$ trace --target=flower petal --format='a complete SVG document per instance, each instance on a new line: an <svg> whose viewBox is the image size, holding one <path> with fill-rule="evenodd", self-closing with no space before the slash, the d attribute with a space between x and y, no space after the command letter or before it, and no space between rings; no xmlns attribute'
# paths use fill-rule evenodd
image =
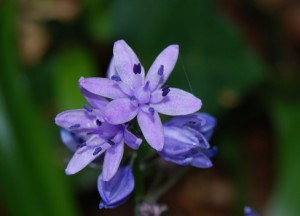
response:
<svg viewBox="0 0 300 216"><path fill-rule="evenodd" d="M103 97L92 93L82 88L80 89L85 98L92 107L97 109L103 111L105 107L108 103L108 100Z"/></svg>
<svg viewBox="0 0 300 216"><path fill-rule="evenodd" d="M103 173L102 171L104 181L109 181L115 174L116 173L121 162L124 150L124 141L122 140L118 143L117 143L109 149L106 151L103 166Z"/></svg>
<svg viewBox="0 0 300 216"><path fill-rule="evenodd" d="M151 91L155 91L154 90L159 88L165 83L172 71L176 63L178 57L179 51L179 46L177 45L170 45L159 54L150 68L147 74L145 82L149 81L149 83Z"/></svg>
<svg viewBox="0 0 300 216"><path fill-rule="evenodd" d="M59 126L65 128L63 129L79 132L85 132L89 130L93 130L98 128L97 121L97 116L96 116L92 113L88 112L84 109L80 109L76 110L71 110L63 112L58 114L55 119L55 123Z"/></svg>
<svg viewBox="0 0 300 216"><path fill-rule="evenodd" d="M127 98L120 98L122 99L117 99L112 101L106 106L105 113L105 117L107 121L108 122L112 124L121 124L127 122L131 120L137 115L138 107L134 104L133 104L131 100Z"/></svg>
<svg viewBox="0 0 300 216"><path fill-rule="evenodd" d="M149 144L151 146L158 151L161 151L163 147L164 143L163 129L161 121L159 116L157 112L154 112L153 115L145 112L141 110L138 113L137 117L138 123L144 136L146 140Z"/></svg>
<svg viewBox="0 0 300 216"><path fill-rule="evenodd" d="M165 139L166 139L170 142L175 142L187 144L192 145L190 146L198 147L199 145L198 143L199 141L193 132L185 128L172 126L164 126L164 133Z"/></svg>
<svg viewBox="0 0 300 216"><path fill-rule="evenodd" d="M83 147L78 149L74 154L70 161L69 162L65 171L67 175L71 175L74 174L78 172L84 168L94 160L98 157L109 148L111 147L109 144L103 143L102 144L103 140L101 139L100 138L97 146L95 143L94 143L90 145L87 144L87 145ZM100 151L96 154L94 154L97 148L99 148L99 145L101 145L102 150ZM96 138L94 138L93 142L97 142Z"/></svg>
<svg viewBox="0 0 300 216"><path fill-rule="evenodd" d="M213 166L212 162L211 161L204 153L200 152L197 153L197 154L192 157L191 165L195 167L202 168L209 168Z"/></svg>
<svg viewBox="0 0 300 216"><path fill-rule="evenodd" d="M64 129L61 129L60 132L60 136L62 141L65 145L71 152L75 152L77 149L77 147L79 144L84 142L84 140L78 136L77 135L77 134L71 132Z"/></svg>
<svg viewBox="0 0 300 216"><path fill-rule="evenodd" d="M116 81L105 78L80 78L79 82L79 86L87 91L97 95L113 99L126 97L126 93L125 95L122 90L119 87Z"/></svg>
<svg viewBox="0 0 300 216"><path fill-rule="evenodd" d="M98 178L98 190L102 199L101 204L100 202L99 208L114 208L120 205L126 201L132 192L134 188L134 179L132 171L132 169L128 166L124 167L120 167L117 172L111 179L110 181L104 181L103 178L103 172Z"/></svg>
<svg viewBox="0 0 300 216"><path fill-rule="evenodd" d="M124 136L125 142L130 148L134 149L138 149L141 143L142 143L142 139L141 139L137 137L126 128L124 130Z"/></svg>
<svg viewBox="0 0 300 216"><path fill-rule="evenodd" d="M185 91L175 88L170 88L170 92L165 96L162 95L162 91L161 90L157 90L152 94L151 101L151 106L158 112L168 115L184 115L192 113L197 111L201 108L202 104L201 100L199 99L193 95Z"/></svg>
<svg viewBox="0 0 300 216"><path fill-rule="evenodd" d="M123 39L115 42L113 49L114 60L115 68L122 81L129 85L130 86L134 89L142 85L144 80L145 73L143 68L139 60L134 52ZM139 73L136 73L133 71L134 65L138 65L141 67Z"/></svg>

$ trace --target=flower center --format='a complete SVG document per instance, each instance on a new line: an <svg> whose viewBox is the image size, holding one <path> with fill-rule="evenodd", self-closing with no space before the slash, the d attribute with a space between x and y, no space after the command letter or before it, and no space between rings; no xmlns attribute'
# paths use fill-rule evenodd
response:
<svg viewBox="0 0 300 216"><path fill-rule="evenodd" d="M151 92L149 86L149 81L144 85L145 86L138 89L137 90L134 94L134 96L138 102L140 104L144 104L149 102L150 100Z"/></svg>

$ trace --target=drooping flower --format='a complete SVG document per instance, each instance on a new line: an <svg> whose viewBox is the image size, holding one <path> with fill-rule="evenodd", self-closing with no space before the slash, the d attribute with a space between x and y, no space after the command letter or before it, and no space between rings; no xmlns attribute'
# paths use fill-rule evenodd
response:
<svg viewBox="0 0 300 216"><path fill-rule="evenodd" d="M253 209L248 206L247 205L244 209L244 216L259 216Z"/></svg>
<svg viewBox="0 0 300 216"><path fill-rule="evenodd" d="M132 171L132 169L128 166L124 167L119 167L118 171L117 172L109 181L105 181L104 179L103 172L98 178L98 190L102 199L102 200L99 205L99 208L114 208L124 203L128 199L134 188L134 179Z"/></svg>
<svg viewBox="0 0 300 216"><path fill-rule="evenodd" d="M165 144L163 150L159 153L165 160L181 165L185 166L190 165L201 168L207 168L213 166L210 158L214 156L217 150L215 147L209 150L210 146L208 142L213 132L216 122L215 118L207 114L203 113L196 113L188 115L175 117L165 124L164 123Z"/></svg>
<svg viewBox="0 0 300 216"><path fill-rule="evenodd" d="M112 178L115 173L116 173L122 158L124 150L124 141L130 148L137 149L143 140L138 138L128 130L126 124L113 125L106 122L103 115L103 110L108 101L90 93L86 93L85 96L87 100L94 106L94 108L84 105L85 109L71 110L63 112L57 115L55 119L56 124L74 134L84 142L77 145L77 148L66 169L66 174L70 175L77 173L105 152L105 155L103 165L103 179L107 181Z"/></svg>
<svg viewBox="0 0 300 216"><path fill-rule="evenodd" d="M105 119L112 124L121 124L130 121L136 116L140 127L147 142L155 149L159 151L163 148L164 141L162 124L158 113L169 115L185 115L195 112L201 108L201 101L190 93L176 88L162 87L171 73L174 67L178 57L179 49L178 45L171 45L161 52L150 68L146 76L142 65L134 52L127 44L124 40L120 40L114 43L113 56L108 71L107 78L80 78L79 83L80 87L86 91L101 96L112 99L105 109Z"/></svg>

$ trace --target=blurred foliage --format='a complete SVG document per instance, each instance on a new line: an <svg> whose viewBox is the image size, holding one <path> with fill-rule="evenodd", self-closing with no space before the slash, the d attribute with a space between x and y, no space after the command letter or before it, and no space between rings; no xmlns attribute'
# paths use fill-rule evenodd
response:
<svg viewBox="0 0 300 216"><path fill-rule="evenodd" d="M172 42L180 45L180 56L174 71L167 84L192 92L202 99L204 105L202 110L217 116L219 120L219 127L212 141L217 144L220 149L215 168L210 169L227 188L229 196L224 198L226 205L217 207L214 215L241 215L240 209L246 204L253 204L262 213L268 202L267 214L271 216L283 215L297 216L300 211L297 201L297 196L300 192L297 168L300 136L297 132L300 106L294 101L299 101L299 57L296 44L295 52L291 47L285 47L286 41L280 41L279 12L280 5L269 5L262 0L255 3L247 1L225 1L225 3L208 0L193 0L184 2L179 0L126 1L120 0L54 1L28 1L27 4L7 0L1 3L0 14L0 68L0 193L6 215L79 215L81 210L86 215L95 215L99 213L97 207L99 197L96 191L96 177L98 170L91 172L87 170L73 178L64 176L64 158L71 155L59 150L64 148L59 141L58 130L53 121L56 114L64 110L81 108L85 102L78 88L79 77L103 76L112 54L112 43L118 39L125 39L136 52L147 70L158 53ZM260 185L274 185L271 191L265 191L265 200L259 197L259 192L251 192L248 186L258 190ZM250 170L251 166L262 173L270 171L275 179L264 177L259 181L251 182L261 174ZM224 11L240 11L231 14L241 23L238 28ZM282 13L284 23L293 18L292 13ZM291 25L289 34L297 37L296 26ZM77 188L76 194L68 189L73 182ZM144 189L146 182L136 192L140 197ZM122 210L115 209L116 215L125 214ZM75 196L80 204L79 208L74 204ZM275 165L268 159L273 157L276 161ZM113 210L103 211L113 216ZM249 16L251 20L250 24L244 16ZM137 158L134 167L138 170ZM281 97L274 97L274 92ZM294 92L291 98L289 92ZM140 152L148 150L141 148ZM26 26L27 31L22 30Z"/></svg>

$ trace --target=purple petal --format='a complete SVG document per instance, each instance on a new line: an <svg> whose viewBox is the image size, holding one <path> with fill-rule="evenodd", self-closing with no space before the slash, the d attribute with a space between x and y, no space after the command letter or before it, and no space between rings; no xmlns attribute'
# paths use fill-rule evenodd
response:
<svg viewBox="0 0 300 216"><path fill-rule="evenodd" d="M127 166L128 167L120 167L117 172L111 179L110 181L104 181L103 178L103 173L99 176L98 181L98 190L102 199L102 200L99 206L101 208L114 208L124 203L132 192L134 188L134 177L131 168Z"/></svg>
<svg viewBox="0 0 300 216"><path fill-rule="evenodd" d="M157 112L154 112L153 115L149 113L143 112L145 111L140 110L137 116L138 123L144 136L146 140L149 144L151 146L158 151L161 151L163 147L164 143L163 129L161 121L159 116Z"/></svg>
<svg viewBox="0 0 300 216"><path fill-rule="evenodd" d="M108 103L108 100L103 97L100 96L92 93L82 88L80 89L85 98L92 107L97 109L103 111L105 107Z"/></svg>
<svg viewBox="0 0 300 216"><path fill-rule="evenodd" d="M195 167L202 168L209 168L213 166L212 162L211 161L204 153L200 152L199 153L193 156L192 158L191 165Z"/></svg>
<svg viewBox="0 0 300 216"><path fill-rule="evenodd" d="M200 112L182 116L177 116L173 118L166 123L165 124L166 126L170 126L185 127L193 129L204 135L207 141L209 140L213 133L217 120L212 116L208 114Z"/></svg>
<svg viewBox="0 0 300 216"><path fill-rule="evenodd" d="M193 146L198 147L198 143L199 141L195 135L195 134L190 131L186 129L172 126L164 126L164 133L165 139L169 140L174 140L179 143L185 143Z"/></svg>
<svg viewBox="0 0 300 216"><path fill-rule="evenodd" d="M124 136L125 142L130 148L134 149L138 149L141 143L142 143L142 139L136 137L135 135L125 128L124 131Z"/></svg>
<svg viewBox="0 0 300 216"><path fill-rule="evenodd" d="M133 88L134 89L142 85L144 80L144 70L140 63L140 62L133 50L130 48L124 40L120 40L115 42L113 49L114 60L115 68L122 81ZM133 69L135 66L133 65L140 65L141 69L140 73L134 73Z"/></svg>
<svg viewBox="0 0 300 216"><path fill-rule="evenodd" d="M121 124L127 122L131 120L137 115L138 107L134 104L133 104L131 100L127 98L120 98L122 99L117 99L112 101L106 106L105 113L105 117L107 121L108 122L112 124Z"/></svg>
<svg viewBox="0 0 300 216"><path fill-rule="evenodd" d="M177 45L170 45L160 53L158 57L157 57L147 73L146 80L145 82L149 81L150 83L150 87L151 91L155 91L154 90L159 88L165 83L172 71L176 63L178 57L179 51L179 46Z"/></svg>
<svg viewBox="0 0 300 216"><path fill-rule="evenodd" d="M116 173L121 162L124 150L124 141L122 140L118 143L117 143L109 149L106 151L103 166L103 171L102 173L104 182L105 181L109 181Z"/></svg>
<svg viewBox="0 0 300 216"><path fill-rule="evenodd" d="M184 115L192 113L197 111L201 108L202 104L201 100L196 97L193 95L185 91L175 88L170 88L170 91L167 96L162 96L162 92L161 90L157 90L152 94L151 101L151 106L158 112L168 115Z"/></svg>
<svg viewBox="0 0 300 216"><path fill-rule="evenodd" d="M61 139L62 141L65 145L71 152L75 152L77 150L77 146L85 141L82 139L74 133L71 132L64 129L61 129L60 132Z"/></svg>
<svg viewBox="0 0 300 216"><path fill-rule="evenodd" d="M126 97L126 93L125 95L122 90L119 87L116 81L105 78L80 78L79 82L79 86L87 91L97 95L113 99L121 98Z"/></svg>
<svg viewBox="0 0 300 216"><path fill-rule="evenodd" d="M65 171L67 175L71 175L76 173L83 169L84 168L94 160L98 157L109 148L110 148L110 144L105 144L102 139L99 139L99 141L95 140L97 138L94 138L91 145L87 144L87 145L83 147L78 149L74 154L70 161L69 162ZM99 154L94 154L95 150L101 145L102 150L97 153Z"/></svg>
<svg viewBox="0 0 300 216"><path fill-rule="evenodd" d="M58 114L55 119L55 123L59 126L65 128L63 129L79 132L85 132L88 130L95 129L99 128L96 122L97 120L97 116L96 116L92 113L88 112L84 109L79 109L77 110L71 110L63 112ZM98 120L102 120L100 116Z"/></svg>

